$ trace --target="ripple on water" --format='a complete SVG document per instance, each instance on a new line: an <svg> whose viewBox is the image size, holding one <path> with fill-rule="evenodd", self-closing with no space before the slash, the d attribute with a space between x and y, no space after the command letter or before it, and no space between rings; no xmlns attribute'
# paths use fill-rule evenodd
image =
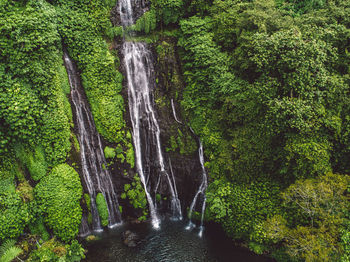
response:
<svg viewBox="0 0 350 262"><path fill-rule="evenodd" d="M164 221L160 230L153 230L151 224L146 223L138 225L125 225L102 235L100 240L88 245L88 251L87 258L83 261L94 262L176 262L266 262L271 262L272 260L262 256L258 256L248 250L234 246L233 242L225 236L224 232L217 225L206 225L203 236L199 237L199 227L195 227L190 231L185 229L187 223L180 221L176 222L172 221ZM122 242L120 233L127 229L136 232L142 239L139 245L135 248L126 247Z"/></svg>

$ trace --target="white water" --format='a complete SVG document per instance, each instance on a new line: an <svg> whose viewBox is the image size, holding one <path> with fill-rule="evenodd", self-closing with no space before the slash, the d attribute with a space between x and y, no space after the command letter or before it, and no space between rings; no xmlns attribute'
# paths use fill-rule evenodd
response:
<svg viewBox="0 0 350 262"><path fill-rule="evenodd" d="M190 209L188 215L190 221L186 228L188 230L189 230L196 226L193 224L191 220L193 211L194 208L197 203L198 197L201 196L202 198L202 206L201 221L199 235L201 237L203 233L204 228L203 225L206 202L206 199L205 192L207 188L207 174L204 165L203 147L201 142L198 138L199 142L199 148L198 153L202 171L202 180L200 185L196 193L190 206ZM189 129L193 132L191 128Z"/></svg>
<svg viewBox="0 0 350 262"><path fill-rule="evenodd" d="M173 99L171 99L171 103L173 115L174 118L177 123L182 124L182 122L178 120L176 113L176 112Z"/></svg>
<svg viewBox="0 0 350 262"><path fill-rule="evenodd" d="M175 180L173 178L173 184L165 167L160 138L160 130L153 105L152 92L152 75L154 70L151 58L151 53L147 48L146 44L139 42L124 42L123 47L124 61L127 77L129 108L133 130L132 134L135 150L136 168L144 188L149 207L152 224L154 228L159 228L160 224L160 220L157 211L156 195L162 176L166 179L171 196L171 208L173 215L181 219L182 217L180 201L177 195ZM132 8L132 4L130 0L120 0L119 5L121 23L124 27L133 24L134 20ZM156 155L156 163L151 163L158 166L158 181L154 191L154 202L151 195L152 190L150 184L152 175L157 175L150 173L150 165L149 161L155 157L151 155L155 151Z"/></svg>
<svg viewBox="0 0 350 262"><path fill-rule="evenodd" d="M91 200L92 226L92 230L97 231L102 231L101 223L96 204L96 196L98 192L102 193L105 198L107 204L109 216L109 227L114 227L122 222L119 210L119 206L117 197L111 177L111 176L107 168L107 163L105 159L100 136L96 129L90 109L86 101L83 97L83 91L77 71L68 55L64 52L64 60L68 75L71 88L71 96L76 125L78 133L78 139L80 147L80 155L83 179ZM88 230L86 216L82 221L81 234L86 234Z"/></svg>
<svg viewBox="0 0 350 262"><path fill-rule="evenodd" d="M121 21L123 26L128 26L133 24L134 22L132 6L131 0L119 0L119 12Z"/></svg>
<svg viewBox="0 0 350 262"><path fill-rule="evenodd" d="M171 201L171 209L173 213L173 218L178 218L176 219L182 220L183 218L182 214L180 201L178 197L178 194L176 186L175 178L174 173L172 167L170 157L169 159L169 163L170 171L172 178L173 185L174 191L174 195ZM171 183L170 180L169 183Z"/></svg>
<svg viewBox="0 0 350 262"><path fill-rule="evenodd" d="M145 154L152 152L152 147L156 152L156 163L159 168L159 176L164 176L168 183L170 192L172 197L171 202L173 213L181 217L181 209L180 202L177 196L175 186L172 182L168 173L165 167L160 138L160 129L158 124L151 97L150 81L153 71L153 67L151 59L151 54L144 43L125 42L123 45L124 59L127 74L129 106L131 119L133 130L133 138L135 149L136 163L136 167L144 187L149 206L153 226L158 229L160 221L156 209L156 205L151 196L151 190L148 183L152 174L146 173L143 163L143 159L148 159L151 157ZM155 192L158 188L161 177L159 177Z"/></svg>

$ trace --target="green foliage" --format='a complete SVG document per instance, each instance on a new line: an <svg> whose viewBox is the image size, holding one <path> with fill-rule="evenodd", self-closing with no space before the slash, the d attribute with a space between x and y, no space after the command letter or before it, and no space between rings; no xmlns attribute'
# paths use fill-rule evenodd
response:
<svg viewBox="0 0 350 262"><path fill-rule="evenodd" d="M30 229L31 234L41 236L41 237L44 241L48 241L50 237L49 233L48 233L46 228L44 224L43 218L41 217L37 217L39 218L36 218L35 222L30 224L29 227L29 231Z"/></svg>
<svg viewBox="0 0 350 262"><path fill-rule="evenodd" d="M32 179L36 181L40 180L41 178L45 176L47 171L48 165L45 159L45 155L41 147L37 146L36 148L35 146L34 152L25 149L22 144L17 144L15 147L16 156L27 168L30 174Z"/></svg>
<svg viewBox="0 0 350 262"><path fill-rule="evenodd" d="M276 2L279 7L280 8L286 10L291 11L295 13L295 15L299 15L304 13L309 12L322 7L327 2L324 0L306 0L300 1L282 0L277 0Z"/></svg>
<svg viewBox="0 0 350 262"><path fill-rule="evenodd" d="M134 168L135 164L135 157L134 150L133 146L131 142L130 141L127 145L126 158L127 163L129 164L131 168ZM129 139L131 139L130 137Z"/></svg>
<svg viewBox="0 0 350 262"><path fill-rule="evenodd" d="M172 135L170 137L170 147L166 147L166 151L171 151L175 152L178 149L180 154L185 154L189 155L196 151L197 147L197 145L194 139L189 135L185 133L185 134L179 129L177 128L175 132L177 132L176 137Z"/></svg>
<svg viewBox="0 0 350 262"><path fill-rule="evenodd" d="M124 191L121 195L122 200L123 199L128 199L131 205L136 209L141 209L143 214L143 215L138 218L140 221L145 220L148 213L147 212L147 202L143 186L142 185L140 179L136 174L134 177L134 181L130 184L125 184L124 187Z"/></svg>
<svg viewBox="0 0 350 262"><path fill-rule="evenodd" d="M104 148L104 154L106 159L113 158L117 155L116 154L115 149L107 146Z"/></svg>
<svg viewBox="0 0 350 262"><path fill-rule="evenodd" d="M80 200L82 196L82 188L79 176L74 169L66 164L62 164L53 168L49 175L41 180L35 188L35 195L42 213L43 213L46 225L53 230L54 234L64 241L68 241L72 239L77 235L81 221L82 211L80 204Z"/></svg>
<svg viewBox="0 0 350 262"><path fill-rule="evenodd" d="M258 225L261 223L268 217L272 216L279 211L279 204L278 195L279 189L275 184L264 182L258 182L247 185L232 184L224 181L215 180L209 187L207 195L208 203L211 218L222 224L224 228L232 237L237 238L251 239L257 241L259 233L263 229Z"/></svg>
<svg viewBox="0 0 350 262"><path fill-rule="evenodd" d="M102 226L107 226L108 224L108 220L109 216L107 204L104 196L102 193L98 193L96 197L96 203L98 211L101 221Z"/></svg>
<svg viewBox="0 0 350 262"><path fill-rule="evenodd" d="M348 176L329 173L316 179L297 180L295 184L293 184L283 193L282 197L284 200L287 208L292 209L291 213L295 213L298 210L307 216L312 225L321 219L323 225L328 220L335 220L332 222L336 222L334 216L340 216L347 208L347 197L343 194L346 191L350 181Z"/></svg>
<svg viewBox="0 0 350 262"><path fill-rule="evenodd" d="M339 228L343 228L344 215L342 211L348 209L345 200L341 196L344 192L345 176L323 174L334 171L348 173L349 141L349 104L347 91L349 87L349 42L344 42L350 34L349 1L280 1L266 0L248 1L233 0L229 1L213 1L206 10L188 18L180 20L181 35L178 42L186 86L182 94L182 106L191 126L203 142L208 168L213 181L208 190L208 208L212 219L220 223L232 238L243 238L256 253L272 252L281 261L338 261L342 254ZM294 201L285 201L282 206L278 197L280 188L287 188L286 193ZM178 143L173 135L170 140L171 148L176 148ZM305 193L298 197L290 192L300 190ZM308 205L310 210L306 213L302 208ZM270 184L266 189L262 187L265 183ZM295 180L304 178L293 185ZM204 5L206 1L197 1Z"/></svg>
<svg viewBox="0 0 350 262"><path fill-rule="evenodd" d="M94 2L81 4L77 3L60 3L59 7L61 11L59 19L61 23L58 29L63 38L72 59L76 61L81 74L83 86L87 96L98 132L108 141L118 143L123 140L123 132L120 131L125 127L125 123L123 119L124 105L123 97L119 93L122 88L122 75L115 69L119 67L119 62L108 50L109 48L101 35L101 31L111 35L111 24L107 15L108 13L105 5L101 2ZM72 8L72 4L77 6ZM95 10L90 13L91 9Z"/></svg>
<svg viewBox="0 0 350 262"><path fill-rule="evenodd" d="M45 1L30 1L23 6L9 4L6 9L1 9L1 19L6 19L0 23L2 32L0 42L2 51L1 56L0 74L4 76L0 89L0 118L4 122L0 134L2 142L0 147L14 143L31 144L28 148L34 151L35 145L41 145L46 155L48 164L56 164L65 160L70 147L69 136L69 112L64 109L64 104L69 104L63 90L68 81L66 75L62 75L63 68L61 54L61 40L57 31L57 17L55 9Z"/></svg>
<svg viewBox="0 0 350 262"><path fill-rule="evenodd" d="M137 20L134 25L130 26L127 30L130 30L138 32L143 32L146 34L150 33L152 31L156 28L156 14L155 9L151 9L151 10L146 12L138 19Z"/></svg>
<svg viewBox="0 0 350 262"><path fill-rule="evenodd" d="M22 250L18 247L15 246L16 241L15 240L7 239L0 247L0 262L9 262L13 261L16 257L22 253Z"/></svg>
<svg viewBox="0 0 350 262"><path fill-rule="evenodd" d="M343 247L344 251L341 258L341 262L346 262L350 261L350 224L348 220L347 225L347 226L342 229L341 232L341 243Z"/></svg>
<svg viewBox="0 0 350 262"><path fill-rule="evenodd" d="M152 3L151 12L155 12L157 19L158 23L160 21L166 25L178 22L178 21L183 14L184 9L183 7L184 3L183 0L151 0Z"/></svg>
<svg viewBox="0 0 350 262"><path fill-rule="evenodd" d="M70 245L67 249L66 260L68 262L77 262L84 258L85 258L85 251L83 247L81 246L77 240L73 240Z"/></svg>
<svg viewBox="0 0 350 262"><path fill-rule="evenodd" d="M77 240L73 240L69 246L69 244L65 245L53 238L50 240L45 242L30 254L28 261L33 262L56 261L72 262L76 262L81 261L81 259L85 258L84 250Z"/></svg>
<svg viewBox="0 0 350 262"><path fill-rule="evenodd" d="M89 194L85 193L83 194L84 200L85 202L89 211L91 211L91 198Z"/></svg>
<svg viewBox="0 0 350 262"><path fill-rule="evenodd" d="M341 226L343 223L349 209L348 196L345 194L350 181L348 176L329 173L315 179L296 180L296 183L286 189L282 196L287 213L287 217L288 221L279 216L267 220L265 228L268 239L276 242L284 240L287 253L291 256L295 257L308 261L339 261L342 251L343 245L337 241L342 230ZM346 242L346 231L344 231L344 239ZM307 218L304 222L301 217ZM302 220L304 225L299 225Z"/></svg>
<svg viewBox="0 0 350 262"><path fill-rule="evenodd" d="M30 220L29 208L27 204L23 202L19 194L16 192L6 191L8 192L0 192L0 240L2 241L9 238L16 238L22 234L23 230Z"/></svg>

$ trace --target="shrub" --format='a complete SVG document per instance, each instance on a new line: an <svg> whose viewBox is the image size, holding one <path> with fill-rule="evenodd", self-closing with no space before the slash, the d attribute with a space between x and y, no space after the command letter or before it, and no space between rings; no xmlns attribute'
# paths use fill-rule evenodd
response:
<svg viewBox="0 0 350 262"><path fill-rule="evenodd" d="M22 202L21 198L18 193L14 192L0 192L0 240L3 240L7 238L16 238L21 235L25 227L30 220L30 216L28 210L28 206Z"/></svg>
<svg viewBox="0 0 350 262"><path fill-rule="evenodd" d="M72 239L77 235L81 221L82 215L82 210L79 203L82 196L82 187L78 173L71 167L66 164L62 164L53 168L53 169L48 176L43 178L35 188L36 197L40 208L43 213L45 222L53 231L55 235L56 235L64 241L68 241Z"/></svg>

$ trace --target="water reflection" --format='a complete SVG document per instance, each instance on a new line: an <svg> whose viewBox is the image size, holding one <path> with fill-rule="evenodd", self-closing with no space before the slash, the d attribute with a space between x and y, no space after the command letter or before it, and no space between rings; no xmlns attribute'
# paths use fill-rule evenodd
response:
<svg viewBox="0 0 350 262"><path fill-rule="evenodd" d="M119 262L198 262L218 262L222 261L226 262L270 262L274 260L268 258L256 255L246 249L234 246L234 243L226 236L219 226L211 224L205 226L202 237L198 236L200 228L196 227L191 230L185 230L187 222L179 221L168 221L162 222L160 230L154 230L151 225L146 223L137 225L125 225L101 235L101 240L89 244L87 257L84 261ZM126 247L122 242L121 233L127 229L131 230L139 235L141 239L140 243L137 247L133 248Z"/></svg>

